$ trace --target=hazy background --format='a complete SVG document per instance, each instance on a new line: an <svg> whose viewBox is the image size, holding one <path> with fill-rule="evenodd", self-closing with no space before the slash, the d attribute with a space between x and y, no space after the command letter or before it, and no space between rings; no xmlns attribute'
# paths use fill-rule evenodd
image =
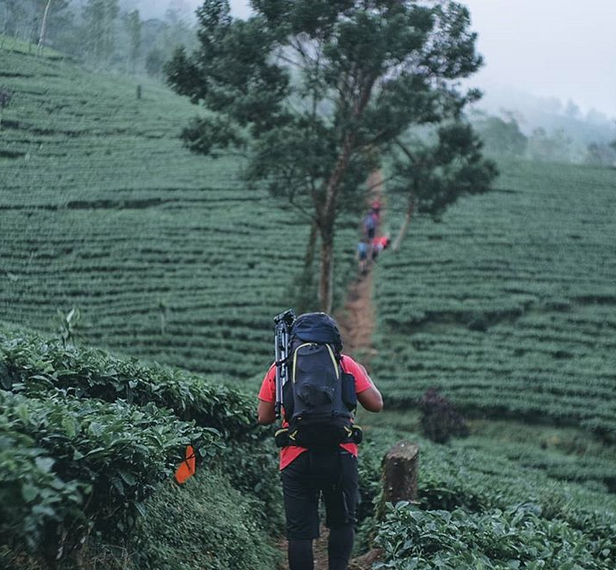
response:
<svg viewBox="0 0 616 570"><path fill-rule="evenodd" d="M558 112L559 101L563 112L571 99L584 115L593 109L612 118L616 117L616 0L530 0L465 0L471 11L474 29L479 33L478 46L486 61L484 68L472 81L486 92L483 105L491 110L501 107L528 106L528 96L544 99L544 106ZM170 5L191 12L201 4L200 0L128 0L146 16L161 16ZM244 0L230 0L236 16L244 17L249 14L248 2Z"/></svg>

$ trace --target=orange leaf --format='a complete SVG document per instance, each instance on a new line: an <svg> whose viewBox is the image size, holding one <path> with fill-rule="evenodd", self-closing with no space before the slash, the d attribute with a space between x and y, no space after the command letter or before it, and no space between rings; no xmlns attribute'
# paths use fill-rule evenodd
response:
<svg viewBox="0 0 616 570"><path fill-rule="evenodd" d="M188 445L186 449L186 456L185 460L181 463L177 470L175 474L175 479L178 484L182 484L186 482L191 476L195 474L196 470L196 463L195 452L192 446Z"/></svg>

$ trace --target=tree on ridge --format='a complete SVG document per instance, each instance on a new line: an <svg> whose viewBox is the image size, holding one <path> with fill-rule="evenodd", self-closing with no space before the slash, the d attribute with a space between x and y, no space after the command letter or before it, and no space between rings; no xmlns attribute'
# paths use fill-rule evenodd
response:
<svg viewBox="0 0 616 570"><path fill-rule="evenodd" d="M470 29L470 14L464 6L454 1L380 0L251 0L254 15L245 21L232 18L227 0L206 0L198 12L200 49L190 55L180 48L167 66L168 81L175 90L213 113L196 120L184 130L184 139L192 150L209 156L233 150L248 158L245 176L252 182L266 181L272 194L295 206L317 229L320 240L319 300L322 311L332 310L335 229L338 216L343 209L363 210L366 197L365 181L369 173L398 148L397 143L410 128L419 125L437 125L446 120L460 120L464 106L480 97L476 90L463 91L458 80L472 75L483 63L475 48L476 36Z"/></svg>

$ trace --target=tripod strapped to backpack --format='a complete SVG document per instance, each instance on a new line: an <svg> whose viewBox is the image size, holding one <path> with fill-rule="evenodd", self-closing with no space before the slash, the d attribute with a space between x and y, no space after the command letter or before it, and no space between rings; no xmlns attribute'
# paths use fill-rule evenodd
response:
<svg viewBox="0 0 616 570"><path fill-rule="evenodd" d="M276 376L276 397L275 408L276 418L280 419L282 414L283 394L283 388L289 378L289 365L288 367L289 352L290 330L296 319L295 312L291 309L278 315L274 318L275 328L275 354Z"/></svg>

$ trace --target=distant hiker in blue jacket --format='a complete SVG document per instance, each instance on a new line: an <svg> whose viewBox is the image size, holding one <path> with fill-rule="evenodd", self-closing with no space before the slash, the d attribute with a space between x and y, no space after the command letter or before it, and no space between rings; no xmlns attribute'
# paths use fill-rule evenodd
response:
<svg viewBox="0 0 616 570"><path fill-rule="evenodd" d="M370 251L370 247L369 243L365 240L361 240L358 244L357 249L357 257L359 265L359 269L361 273L365 273L367 269L367 264Z"/></svg>

